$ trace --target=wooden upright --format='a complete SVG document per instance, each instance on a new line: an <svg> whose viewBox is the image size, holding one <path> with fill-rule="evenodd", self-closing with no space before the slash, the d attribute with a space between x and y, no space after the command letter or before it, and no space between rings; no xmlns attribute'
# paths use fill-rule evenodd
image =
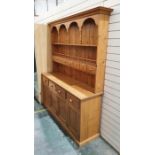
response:
<svg viewBox="0 0 155 155"><path fill-rule="evenodd" d="M79 145L83 144L98 136L100 132L100 122L101 98L103 93L105 65L107 45L108 31L108 27L109 17L112 9L102 7L99 7L86 11L49 23L47 29L47 44L48 44L46 56L48 56L46 60L47 68L47 73L42 73L42 89L41 93L42 97L42 102L51 114L57 121Z"/></svg>

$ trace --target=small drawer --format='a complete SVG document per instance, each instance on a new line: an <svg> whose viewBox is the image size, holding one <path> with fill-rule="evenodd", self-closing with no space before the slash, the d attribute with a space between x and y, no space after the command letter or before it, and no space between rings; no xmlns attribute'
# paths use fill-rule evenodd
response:
<svg viewBox="0 0 155 155"><path fill-rule="evenodd" d="M79 66L81 71L85 72L86 71L86 67L87 67L85 63L80 63L80 65Z"/></svg>
<svg viewBox="0 0 155 155"><path fill-rule="evenodd" d="M55 89L58 95L63 98L65 99L65 90L59 86L57 85L55 85Z"/></svg>
<svg viewBox="0 0 155 155"><path fill-rule="evenodd" d="M55 89L55 84L53 82L49 81L49 88L54 91Z"/></svg>
<svg viewBox="0 0 155 155"><path fill-rule="evenodd" d="M79 110L80 108L80 100L76 97L72 95L69 93L67 93L67 100L69 104L72 104L70 105L74 107L74 108Z"/></svg>
<svg viewBox="0 0 155 155"><path fill-rule="evenodd" d="M87 72L89 72L91 74L95 74L96 72L96 67L94 66L87 65Z"/></svg>
<svg viewBox="0 0 155 155"><path fill-rule="evenodd" d="M44 77L43 78L43 84L47 86L48 86L48 79Z"/></svg>

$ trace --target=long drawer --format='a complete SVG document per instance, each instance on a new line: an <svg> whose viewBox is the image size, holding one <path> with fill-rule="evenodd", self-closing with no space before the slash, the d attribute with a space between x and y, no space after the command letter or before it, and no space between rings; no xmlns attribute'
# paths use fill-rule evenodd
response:
<svg viewBox="0 0 155 155"><path fill-rule="evenodd" d="M68 104L69 104L73 107L78 110L80 110L80 100L76 97L69 93L67 93L67 100Z"/></svg>

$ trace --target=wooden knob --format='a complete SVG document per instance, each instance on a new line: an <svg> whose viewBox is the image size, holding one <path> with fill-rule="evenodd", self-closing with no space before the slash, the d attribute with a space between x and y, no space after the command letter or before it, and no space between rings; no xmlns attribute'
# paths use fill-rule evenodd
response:
<svg viewBox="0 0 155 155"><path fill-rule="evenodd" d="M69 99L70 102L72 102L72 99Z"/></svg>
<svg viewBox="0 0 155 155"><path fill-rule="evenodd" d="M60 89L59 91L58 89L58 93L61 93Z"/></svg>

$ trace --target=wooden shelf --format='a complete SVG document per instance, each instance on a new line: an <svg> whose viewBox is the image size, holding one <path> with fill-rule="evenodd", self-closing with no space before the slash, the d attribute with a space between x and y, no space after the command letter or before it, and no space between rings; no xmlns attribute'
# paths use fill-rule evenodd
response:
<svg viewBox="0 0 155 155"><path fill-rule="evenodd" d="M79 70L86 73L95 75L96 73L96 65L93 63L85 62L75 59L65 57L61 56L54 56L53 54L53 61L69 67L73 68L77 70Z"/></svg>
<svg viewBox="0 0 155 155"><path fill-rule="evenodd" d="M85 62L90 63L96 64L96 60L86 58L74 56L67 55L59 52L53 52L53 55L62 57L69 58L81 61Z"/></svg>
<svg viewBox="0 0 155 155"><path fill-rule="evenodd" d="M89 44L79 44L65 43L54 43L51 45L56 45L69 46L75 46L88 47L97 47L97 45Z"/></svg>

